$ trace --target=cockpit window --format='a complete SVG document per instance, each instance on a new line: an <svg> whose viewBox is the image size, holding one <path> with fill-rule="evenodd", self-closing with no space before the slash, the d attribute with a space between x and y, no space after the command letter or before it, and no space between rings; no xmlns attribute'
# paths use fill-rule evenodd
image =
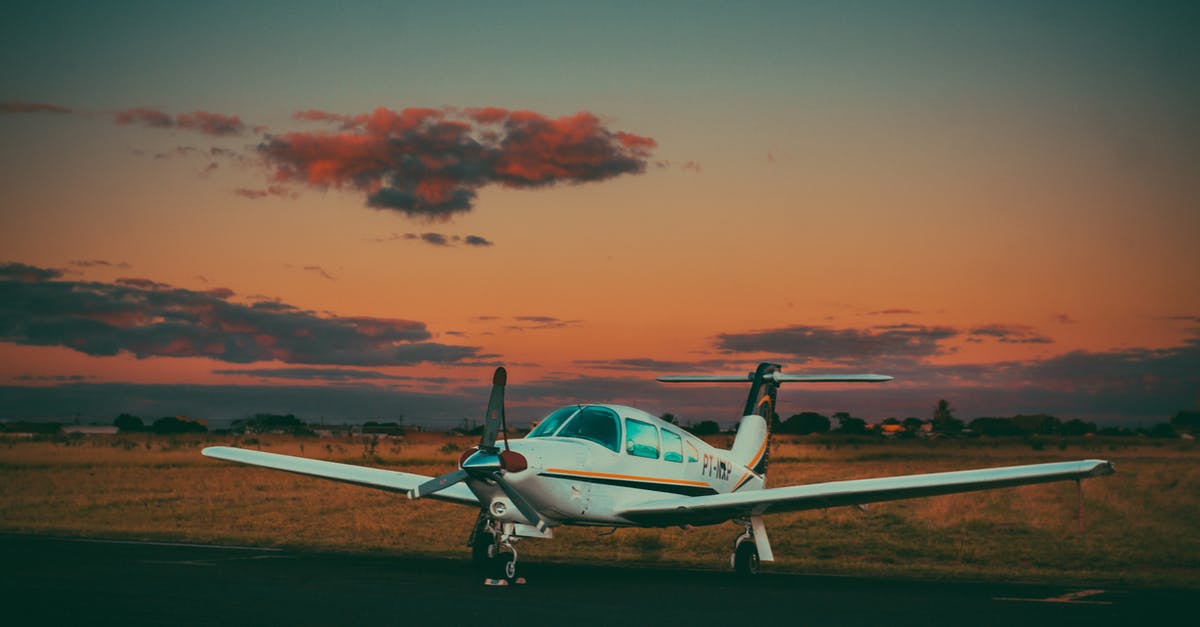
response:
<svg viewBox="0 0 1200 627"><path fill-rule="evenodd" d="M633 456L651 458L657 458L659 450L658 430L654 425L629 418L626 418L626 452Z"/></svg>
<svg viewBox="0 0 1200 627"><path fill-rule="evenodd" d="M602 407L585 407L560 430L557 437L566 437L583 439L597 443L615 452L619 451L620 434L619 429L619 418L612 410Z"/></svg>
<svg viewBox="0 0 1200 627"><path fill-rule="evenodd" d="M564 422L573 415L580 410L580 406L569 406L558 409L546 416L526 437L528 438L545 437L552 436Z"/></svg>

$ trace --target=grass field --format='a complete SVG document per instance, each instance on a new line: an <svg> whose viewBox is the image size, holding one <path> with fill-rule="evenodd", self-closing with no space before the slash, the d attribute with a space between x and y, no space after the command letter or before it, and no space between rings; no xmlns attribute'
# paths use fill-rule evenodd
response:
<svg viewBox="0 0 1200 627"><path fill-rule="evenodd" d="M1113 460L1117 474L1084 482L1086 531L1078 531L1076 485L1071 482L877 504L865 510L844 508L771 516L766 519L777 561L767 569L797 572L912 577L1200 587L1200 451L1194 441L1090 438L1048 445L1037 450L1024 440L914 441L863 440L806 437L776 440L767 484L777 485L1089 458ZM475 516L474 509L432 501L411 502L400 495L202 458L201 447L235 442L233 437L136 435L43 441L0 439L0 532L248 544L467 558L463 543ZM523 560L677 565L692 568L725 568L737 527L727 524L695 529L623 530L606 537L594 528L559 528L553 541L528 540L520 545ZM401 440L303 439L271 435L238 441L244 447L435 475L452 469L461 450L471 447L475 439L415 433ZM711 441L724 446L725 435Z"/></svg>

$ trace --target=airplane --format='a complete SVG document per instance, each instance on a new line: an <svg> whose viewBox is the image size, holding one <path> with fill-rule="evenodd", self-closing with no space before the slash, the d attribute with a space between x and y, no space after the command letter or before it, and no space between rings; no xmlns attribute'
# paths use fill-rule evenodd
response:
<svg viewBox="0 0 1200 627"><path fill-rule="evenodd" d="M784 374L779 364L761 363L753 373L741 375L665 376L657 380L668 383L750 383L750 390L731 449L716 448L677 426L635 408L609 404L577 404L559 408L545 416L523 439L508 437L504 404L507 373L502 366L495 371L480 442L461 456L456 470L437 477L222 446L203 448L205 456L405 494L411 499L431 498L478 508L479 512L467 543L474 561L488 571L485 582L494 585L525 582L517 574L516 542L523 538L552 538L557 526L655 527L711 525L731 521L742 528L729 561L737 575L757 575L761 563L774 560L763 519L764 515L1067 480L1079 480L1113 473L1111 462L1095 459L773 487L766 487L771 441L770 422L780 383L879 383L893 379L883 375Z"/></svg>

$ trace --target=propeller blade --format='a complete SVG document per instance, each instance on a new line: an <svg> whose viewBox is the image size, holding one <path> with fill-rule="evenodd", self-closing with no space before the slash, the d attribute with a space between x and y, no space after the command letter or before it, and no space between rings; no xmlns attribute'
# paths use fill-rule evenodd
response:
<svg viewBox="0 0 1200 627"><path fill-rule="evenodd" d="M517 508L522 515L541 532L546 532L547 526L540 516L537 510L522 495L497 473L494 477L496 483Z"/></svg>
<svg viewBox="0 0 1200 627"><path fill-rule="evenodd" d="M484 426L479 445L480 450L494 448L496 440L500 432L504 416L504 391L506 383L506 371L504 367L497 367L493 377L493 385L485 416Z"/></svg>
<svg viewBox="0 0 1200 627"><path fill-rule="evenodd" d="M468 477L468 473L460 468L454 471L430 480L420 485L409 493L410 499L417 499L434 493L462 481Z"/></svg>

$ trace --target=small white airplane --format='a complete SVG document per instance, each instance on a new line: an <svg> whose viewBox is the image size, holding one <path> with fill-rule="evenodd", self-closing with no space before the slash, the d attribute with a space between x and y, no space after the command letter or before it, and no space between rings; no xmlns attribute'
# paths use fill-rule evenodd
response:
<svg viewBox="0 0 1200 627"><path fill-rule="evenodd" d="M884 382L892 377L877 375L786 375L777 364L763 363L750 375L659 377L661 382L750 382L749 396L731 450L717 449L679 427L635 408L604 404L574 404L551 412L523 439L507 438L504 402L505 368L496 369L480 443L460 457L458 470L436 477L228 447L207 447L201 452L206 456L407 494L410 499L433 498L480 509L468 542L475 560L492 570L487 581L502 584L517 580L515 542L522 537L551 538L556 526L655 527L708 525L731 521L744 529L735 541L731 564L738 574L757 574L760 561L774 561L762 515L1067 480L1079 480L1113 473L1113 466L1105 460L1085 460L765 488L771 437L769 425L779 385L785 382Z"/></svg>

